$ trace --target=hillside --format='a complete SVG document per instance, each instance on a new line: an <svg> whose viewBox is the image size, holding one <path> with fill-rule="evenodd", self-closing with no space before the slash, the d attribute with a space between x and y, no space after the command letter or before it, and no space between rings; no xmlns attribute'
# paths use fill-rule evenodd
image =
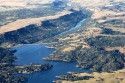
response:
<svg viewBox="0 0 125 83"><path fill-rule="evenodd" d="M124 59L125 49L124 51L125 41L124 39L125 35L125 29L124 20L125 22L124 15L125 15L124 6L125 4L123 0L104 0L106 1L99 0L93 1L95 0L81 0L75 1L70 1L74 4L73 5L77 4L76 8L80 3L80 6L85 7L92 12L91 20L90 23L86 24L86 29L82 31L80 30L75 33L71 33L65 36L62 36L58 39L60 39L60 42L62 44L61 42L65 42L65 44L61 45L62 47L58 47L60 50L59 54L55 54L46 59L54 60L65 61L69 62L72 61L73 61L77 62L77 66L82 68L86 68L97 72L111 72L116 71L120 69L124 69ZM79 78L78 79L76 78L76 83L89 83L90 81L93 82L98 83L96 80L96 82L92 79L91 81L91 79L87 81L77 81ZM110 79L110 76L106 82L104 81L100 83L106 83L107 81L111 81L111 83L115 83L111 80L113 78L111 77ZM123 62L119 62L122 61L122 60L116 60L122 56ZM116 80L113 76L114 80L118 81L120 80ZM75 76L71 77L75 79ZM71 83L67 81L66 83ZM61 83L61 81L58 82ZM119 82L122 83L122 81ZM116 57L117 55L117 59Z"/></svg>
<svg viewBox="0 0 125 83"><path fill-rule="evenodd" d="M90 78L89 79L89 80L85 78L84 80L74 81L58 81L55 83L92 83L90 82L95 83L124 83L125 81L125 70L123 70L125 69L121 70L110 73L105 72L101 73L94 72L89 74L87 73L77 73L72 76L76 77L74 76L79 77L86 77L84 76L88 77L92 77Z"/></svg>
<svg viewBox="0 0 125 83"><path fill-rule="evenodd" d="M46 61L64 62L71 63L77 63L72 65L74 65L82 70L87 70L87 73L82 72L80 73L78 72L67 74L57 76L56 83L91 83L89 82L96 83L124 83L125 79L124 75L125 71L124 66L125 68L125 4L124 0L70 0L66 2L61 0L52 2L49 0L42 1L40 0L31 0L31 3L27 0L24 1L20 0L10 0L6 1L2 0L0 6L0 8L4 8L0 12L0 18L4 18L0 22L0 47L10 49L15 46L22 44L35 44L44 45L55 48L55 51L49 56L42 58ZM8 3L12 3L11 5Z"/></svg>

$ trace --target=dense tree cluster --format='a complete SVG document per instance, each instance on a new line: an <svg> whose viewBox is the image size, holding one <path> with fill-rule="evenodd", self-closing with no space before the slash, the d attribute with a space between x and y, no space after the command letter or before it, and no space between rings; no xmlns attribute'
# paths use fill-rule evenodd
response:
<svg viewBox="0 0 125 83"><path fill-rule="evenodd" d="M114 35L125 35L125 33L122 33L118 31L113 31L112 29L104 28L103 29L101 34Z"/></svg>
<svg viewBox="0 0 125 83"><path fill-rule="evenodd" d="M84 68L84 69L88 69L94 71L100 72L105 71L109 72L114 71L120 69L122 69L124 66L124 62L125 62L124 58L124 54L120 53L119 50L107 51L103 48L102 47L98 48L93 47L89 48L81 48L81 46L72 51L68 53L64 53L66 54L64 55L62 60L68 61L69 62L73 61L77 62L78 66Z"/></svg>
<svg viewBox="0 0 125 83"><path fill-rule="evenodd" d="M24 76L20 75L18 75L17 70L16 72L15 68L14 64L13 64L16 58L13 56L13 51L11 51L8 49L0 48L0 83L22 83L26 82L26 78Z"/></svg>
<svg viewBox="0 0 125 83"><path fill-rule="evenodd" d="M17 66L16 69L18 72L19 73L29 74L34 72L45 71L52 68L53 66L49 64L42 64L38 65L32 64L31 65L21 66Z"/></svg>
<svg viewBox="0 0 125 83"><path fill-rule="evenodd" d="M121 69L124 67L124 61L125 63L124 57L125 56L118 51L119 50L109 51L105 51L104 49L100 48L96 49L98 48L91 48L89 49L81 49L77 56L77 61L79 66L86 69L92 69L94 71L99 71L97 72L106 71L112 71L116 70Z"/></svg>
<svg viewBox="0 0 125 83"><path fill-rule="evenodd" d="M86 40L86 42L90 45L98 48L103 47L114 47L121 46L121 47L125 46L125 37L123 36L112 36L114 37L106 36L96 36L98 37L93 37Z"/></svg>
<svg viewBox="0 0 125 83"><path fill-rule="evenodd" d="M59 79L64 80L72 81L83 80L87 80L94 77L90 76L79 76L72 74L65 74L67 75L63 75L59 76Z"/></svg>

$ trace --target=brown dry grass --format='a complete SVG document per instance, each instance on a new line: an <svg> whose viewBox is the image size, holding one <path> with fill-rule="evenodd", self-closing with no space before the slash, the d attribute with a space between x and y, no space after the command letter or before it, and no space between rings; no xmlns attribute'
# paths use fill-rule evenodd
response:
<svg viewBox="0 0 125 83"><path fill-rule="evenodd" d="M4 33L16 30L21 28L25 28L24 27L29 25L32 24L40 25L42 21L50 19L55 19L61 17L59 16L63 16L67 14L68 14L72 13L68 11L63 11L59 13L58 14L53 16L49 16L37 18L33 18L21 19L18 20L7 24L0 27L0 34L4 34Z"/></svg>

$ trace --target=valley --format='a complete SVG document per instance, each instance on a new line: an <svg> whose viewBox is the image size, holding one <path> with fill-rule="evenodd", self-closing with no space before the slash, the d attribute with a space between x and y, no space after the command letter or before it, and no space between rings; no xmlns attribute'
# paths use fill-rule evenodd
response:
<svg viewBox="0 0 125 83"><path fill-rule="evenodd" d="M7 14L4 10L5 18L3 13L0 13L1 19L3 16L3 20L0 21L0 48L5 49L11 49L9 50L15 49L14 55L17 59L14 60L15 64L14 66L21 65L19 68L20 72L25 72L25 69L29 73L27 77L28 77L28 83L34 83L37 79L39 83L43 81L47 83L51 83L52 81L56 83L99 83L97 82L104 83L114 83L114 81L117 83L124 83L124 78L125 52L125 26L124 24L125 20L124 16L125 16L124 6L125 4L123 0L106 0L102 2L101 0L70 0L66 2L62 0L63 1L56 1L52 3L42 4L43 5L37 3L38 7L29 11L29 9L25 8L21 9L22 13L26 12L26 15L21 13L20 9L16 9L16 13L15 14L14 19L9 19L9 16ZM39 71L34 72L36 67ZM45 66L45 67L38 66L39 64ZM49 62L50 66L46 65ZM36 64L33 67L32 64ZM28 64L30 66L24 66ZM49 69L49 68L51 65L53 66ZM44 68L48 68L46 71ZM48 74L51 77L47 77ZM42 68L44 69L39 69L39 67ZM11 10L12 12L15 10ZM4 19L7 18L8 16L8 19ZM11 14L10 17L11 18Z"/></svg>

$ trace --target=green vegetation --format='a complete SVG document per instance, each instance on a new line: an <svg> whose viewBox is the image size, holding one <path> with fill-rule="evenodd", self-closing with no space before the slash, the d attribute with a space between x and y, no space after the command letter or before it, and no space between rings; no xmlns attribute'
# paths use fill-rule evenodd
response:
<svg viewBox="0 0 125 83"><path fill-rule="evenodd" d="M13 56L13 52L8 49L0 48L0 83L22 83L26 82L26 78L23 76L18 74L15 69L15 65L13 64L16 58Z"/></svg>
<svg viewBox="0 0 125 83"><path fill-rule="evenodd" d="M125 33L122 33L118 31L114 31L111 29L105 28L101 28L103 29L101 34L114 35L125 35Z"/></svg>
<svg viewBox="0 0 125 83"><path fill-rule="evenodd" d="M22 74L29 74L34 72L45 71L52 68L53 66L49 64L45 64L35 65L34 64L25 66L17 66L14 64L16 57L14 55L15 51L10 51L9 49L1 48L0 49L0 83L23 83L27 82L27 77L26 77Z"/></svg>
<svg viewBox="0 0 125 83"><path fill-rule="evenodd" d="M58 52L58 55L56 51L56 54L47 58L48 60L52 60L63 61L70 62L74 61L77 62L78 67L80 67L84 69L87 69L98 72L104 72L102 71L110 72L120 69L124 68L124 62L125 62L124 58L124 54L120 53L119 50L107 51L100 45L100 46L101 47L97 46L93 45L95 46L91 46L91 48L82 48L81 46L70 52L66 53L65 53Z"/></svg>
<svg viewBox="0 0 125 83"><path fill-rule="evenodd" d="M81 11L75 11L70 14L62 16L56 19L49 20L43 21L41 26L33 25L33 24L20 29L15 31L8 32L3 35L0 35L0 40L1 38L0 44L3 43L10 42L8 43L19 44L24 44L33 43L43 40L54 37L54 36L58 35L63 32L70 30L70 29L75 27L77 24L78 23L85 18L89 17L87 16L89 15L85 15L87 14Z"/></svg>
<svg viewBox="0 0 125 83"><path fill-rule="evenodd" d="M125 46L125 37L123 36L96 36L98 37L93 37L86 40L86 42L90 45L98 48L99 46L99 48L102 47L114 47L121 46L121 47Z"/></svg>
<svg viewBox="0 0 125 83"><path fill-rule="evenodd" d="M99 72L106 71L110 72L113 71L120 69L122 69L124 66L124 62L125 62L124 58L124 54L120 53L118 50L110 51L106 51L102 48L97 48L93 47L89 48L82 48L80 47L76 49L75 50L70 52L66 54L63 55L65 56L62 56L61 60L70 62L72 61L76 61L79 67L81 67L85 69L90 69L90 70Z"/></svg>
<svg viewBox="0 0 125 83"><path fill-rule="evenodd" d="M115 25L124 24L123 20L119 19L111 19L113 20L109 20L103 23L104 24L108 23L109 24Z"/></svg>
<svg viewBox="0 0 125 83"><path fill-rule="evenodd" d="M65 75L60 75L58 78L58 79L63 80L72 81L83 80L87 80L94 77L90 76L79 76L72 74L67 74Z"/></svg>
<svg viewBox="0 0 125 83"><path fill-rule="evenodd" d="M34 72L45 71L52 68L53 66L49 64L36 65L32 64L31 65L23 66L16 66L16 69L18 72L19 73L29 74Z"/></svg>
<svg viewBox="0 0 125 83"><path fill-rule="evenodd" d="M81 67L85 69L90 69L94 71L100 72L105 71L109 71L107 72L114 71L120 69L122 69L124 66L124 62L125 62L124 58L124 54L120 53L119 50L107 51L104 49L104 47L109 46L124 46L125 42L124 44L124 38L120 37L106 37L98 36L100 37L95 37L87 39L87 41L91 47L92 48L81 48L81 46L72 51L68 53L65 53L63 57L63 60L74 61L76 61L77 62L79 67Z"/></svg>
<svg viewBox="0 0 125 83"><path fill-rule="evenodd" d="M110 51L111 52L106 51L102 48L93 48L93 47L89 49L81 49L77 56L77 61L79 66L86 69L92 69L94 71L99 71L97 72L106 71L114 71L120 69L122 69L124 66L124 62L125 62L123 54L121 54L118 50Z"/></svg>

